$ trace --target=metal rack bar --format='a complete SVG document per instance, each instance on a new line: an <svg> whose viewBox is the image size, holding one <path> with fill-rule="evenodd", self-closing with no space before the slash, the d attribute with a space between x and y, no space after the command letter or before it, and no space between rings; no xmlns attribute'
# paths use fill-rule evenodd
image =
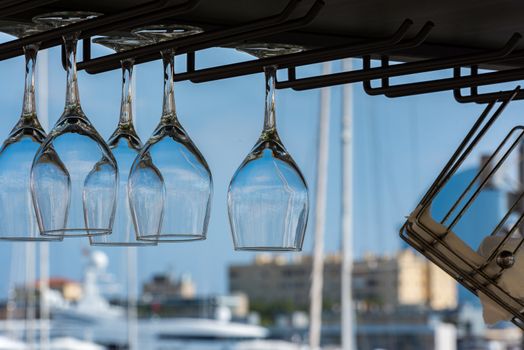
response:
<svg viewBox="0 0 524 350"><path fill-rule="evenodd" d="M165 7L167 1L163 0L154 0L118 13L109 15L103 15L97 18L73 24L4 43L0 45L0 60L4 60L10 58L23 54L23 47L31 43L40 42L41 49L47 48L61 44L62 36L69 33L80 32L80 38L87 38L95 34L105 31L122 29L129 27L132 23L139 22L143 24L160 19L160 14L163 14L162 18L185 13L195 8L198 4L200 0L188 0L181 4ZM162 10L162 12L157 11Z"/></svg>
<svg viewBox="0 0 524 350"><path fill-rule="evenodd" d="M457 101L465 103L470 102L485 103L512 95L516 99L524 99L524 93L520 90L515 96L513 91L505 91L482 94L478 95L477 86L486 85L508 82L518 80L524 78L524 72L521 68L503 71L499 71L483 74L478 74L478 64L483 63L489 63L497 61L507 57L513 59L524 57L524 50L512 52L522 37L519 33L515 33L506 44L503 48L495 52L476 55L466 55L459 59L452 65L448 64L444 64L438 69L453 68L453 77L449 78L413 83L403 84L392 86L389 85L389 75L386 75L386 79L382 78L382 86L378 87L372 87L369 79L363 82L365 91L370 95L378 95L382 94L388 97L400 97L449 90L453 90L454 96ZM383 66L376 68L370 68L370 58L364 60L364 68L368 70L378 70L391 68ZM471 66L471 75L467 76L461 76L460 72L461 66ZM470 95L464 96L460 90L465 87L470 87ZM421 73L429 70L424 70L414 73ZM445 59L440 59L445 63ZM448 60L452 61L453 57ZM388 83L386 86L384 82Z"/></svg>
<svg viewBox="0 0 524 350"><path fill-rule="evenodd" d="M482 104L487 103L493 100L499 99L512 94L513 90L500 91L496 92L485 93L479 94L476 86L469 87L470 93L469 95L463 95L461 89L457 88L453 90L454 97L458 103L469 103L473 102ZM520 90L512 100L520 100L524 99L524 92ZM461 72L459 67L454 68L453 75L456 78L461 77ZM478 66L471 66L471 75L478 75Z"/></svg>
<svg viewBox="0 0 524 350"><path fill-rule="evenodd" d="M359 55L367 53L395 47L405 36L414 23L407 18L389 38L372 42L349 45L341 45L329 48L309 50L302 52L275 57L260 59L217 67L179 73L174 76L176 81L190 80L193 82L203 82L257 73L262 72L264 67L269 66L276 65L280 68L295 68L296 66L317 63L330 60L339 59L354 55ZM429 32L433 24L427 23L423 33Z"/></svg>
<svg viewBox="0 0 524 350"><path fill-rule="evenodd" d="M487 169L488 165L503 148L503 147L513 134L516 131L520 130L520 134L507 150L506 150L501 158L489 172L475 189L472 194L449 225L447 230L452 230L464 214L481 192L481 191L488 183L491 176L495 174L516 147L520 144L521 140L524 136L524 127L518 126L513 128L496 149L490 156L488 160L471 181L463 192L455 202L443 220L445 222L460 204L467 194L473 187L484 171Z"/></svg>
<svg viewBox="0 0 524 350"><path fill-rule="evenodd" d="M487 267L496 257L497 253L504 244L509 240L512 235L518 228L524 219L524 214L522 214L517 221L513 226L510 231L505 234L503 239L498 243L496 247L488 257L485 263L479 268L483 269ZM495 228L491 232L490 236L494 236L499 232L506 223L508 218L514 213L515 209L519 207L519 203L524 197L524 192L522 192L517 199L513 204L507 211L503 218Z"/></svg>
<svg viewBox="0 0 524 350"><path fill-rule="evenodd" d="M59 1L57 0L27 0L23 1L17 0L4 0L0 6L0 12L3 17L5 17L20 13L34 8L43 6Z"/></svg>
<svg viewBox="0 0 524 350"><path fill-rule="evenodd" d="M215 30L177 39L167 41L101 57L78 63L78 70L84 69L89 73L100 73L120 67L120 61L127 58L135 58L136 64L147 62L158 58L161 50L172 48L176 48L176 53L181 54L232 43L232 42L253 39L275 34L300 28L308 24L317 16L324 4L324 0L316 0L310 7L305 15L295 19L288 20L296 7L299 1L291 0L283 11L276 15L270 16L251 23L229 28Z"/></svg>
<svg viewBox="0 0 524 350"><path fill-rule="evenodd" d="M463 162L466 156L470 153L472 149L478 142L488 129L496 120L502 111L499 107L499 113L495 113L485 124L484 122L495 105L496 100L491 100L474 124L437 177L433 184L421 200L420 203L426 203L431 200L438 190L438 187L446 183ZM484 124L484 127L481 129L479 128Z"/></svg>
<svg viewBox="0 0 524 350"><path fill-rule="evenodd" d="M476 146L502 114L506 108L516 95L521 91L520 86L517 86L511 94L502 98L502 102L488 120L484 124L484 121L498 99L492 100L485 108L483 112L465 138L456 150L452 157L445 166L434 182L430 187L420 203L422 206L421 211L426 210L431 202L464 162Z"/></svg>
<svg viewBox="0 0 524 350"><path fill-rule="evenodd" d="M509 82L524 79L524 68L513 69L488 73L477 75L439 79L430 81L419 82L387 87L373 88L369 89L369 86L365 86L366 93L383 94L389 97L401 97L450 90L467 87L472 87Z"/></svg>
<svg viewBox="0 0 524 350"><path fill-rule="evenodd" d="M0 10L3 10L8 8L14 5L22 3L18 0L4 0L0 5ZM22 1L23 4L24 3L28 1L26 1ZM31 1L33 0L28 0Z"/></svg>
<svg viewBox="0 0 524 350"><path fill-rule="evenodd" d="M520 311L508 305L502 300L491 290L487 288L473 277L473 275L464 274L464 271L460 270L452 261L438 250L433 249L432 245L416 236L411 234L408 225L404 224L400 231L400 235L403 240L418 251L423 255L445 271L474 294L478 296L478 292L481 291L502 308L515 316L512 320L514 324L524 329L524 316ZM452 251L450 252L457 258L462 260L466 263L464 259ZM498 290L508 294L501 289L498 285L493 284ZM489 280L491 279L482 274L484 279Z"/></svg>
<svg viewBox="0 0 524 350"><path fill-rule="evenodd" d="M371 88L368 82L366 92L371 95L375 95L384 94L384 91L389 91L389 77L413 74L478 63L484 63L504 58L512 52L520 41L522 37L519 33L514 33L505 45L500 50L486 52L478 54L472 54L413 62L393 65L389 65L387 56L382 57L382 67L371 67L371 57L368 55L364 56L364 68L356 71L336 73L322 76L312 77L286 81L277 83L277 87L282 88L292 88L296 90L305 90L349 83L378 79L382 79L382 88ZM393 48L391 51L404 48Z"/></svg>
<svg viewBox="0 0 524 350"><path fill-rule="evenodd" d="M91 36L114 30L121 30L153 23L166 18L180 15L192 10L198 5L199 0L189 0L176 4L169 0L153 0L115 14L103 15L95 19L78 23L0 44L0 60L22 55L24 46L38 41L43 49L61 44L62 35L79 31L83 40L83 60L78 63L78 69L94 74L120 68L120 60L133 57L137 64L157 59L161 50L175 47L178 54L188 54L186 72L175 74L175 81L190 80L197 83L263 72L264 66L273 65L289 70L287 80L275 82L278 89L291 88L298 90L305 90L347 83L363 82L365 91L373 96L381 94L391 97L397 97L449 90L453 90L458 102L487 102L494 98L511 95L511 91L480 94L475 87L524 79L524 68L515 68L508 70L477 74L477 64L499 62L503 59L517 60L524 58L524 50L514 51L522 36L515 32L505 45L499 50L390 65L388 53L414 48L425 41L434 25L428 21L410 40L404 40L413 23L407 18L389 38L320 48L293 54L203 69L196 69L196 51L229 44L237 41L254 40L304 27L316 17L324 5L324 0L314 0L300 17L293 16L302 0L289 0L284 9L277 14L249 23L232 27L216 29L192 36L167 41L97 58L91 58ZM303 78L296 78L296 67L347 57L363 57L364 68L360 70ZM390 84L391 77L420 73L449 68L454 68L454 77L397 85ZM58 0L4 0L0 6L0 10L9 12L35 8ZM383 64L378 67L371 67L370 59L379 55ZM460 67L473 67L469 76L460 76ZM381 79L380 87L372 87L370 81ZM469 95L463 95L460 89L468 86L471 90ZM515 99L524 99L524 92L519 92Z"/></svg>
<svg viewBox="0 0 524 350"><path fill-rule="evenodd" d="M490 255L482 265L478 266L464 258L461 254L448 245L443 236L426 227L421 217L437 194L447 181L455 172L477 142L511 100L519 91L518 86L511 95L505 97L502 103L484 126L479 130L485 119L487 114L492 108L495 100L491 101L442 171L417 207L418 213L415 222L408 220L402 228L400 234L403 239L428 258L433 261L476 294L479 290L514 316L513 321L519 325L523 326L524 316L521 312L524 305L520 300L511 296L507 290L498 285L497 281L505 267L503 265L497 274L488 274L485 269L490 260L493 260L494 255ZM504 239L508 239L524 218L523 214L509 232L505 233ZM424 238L413 228L412 224L423 230L431 239ZM520 248L523 242L521 241L513 252ZM515 128L522 130L522 126ZM524 135L521 131L520 138ZM503 245L499 244L498 249ZM497 228L491 233L496 232Z"/></svg>
<svg viewBox="0 0 524 350"><path fill-rule="evenodd" d="M513 92L510 90L479 94L475 96L471 95L465 96L461 94L459 89L453 89L454 96L457 102L464 103L473 103L471 102L482 104L489 103L489 101L499 99L509 95ZM519 92L514 99L517 100L524 100L524 92Z"/></svg>

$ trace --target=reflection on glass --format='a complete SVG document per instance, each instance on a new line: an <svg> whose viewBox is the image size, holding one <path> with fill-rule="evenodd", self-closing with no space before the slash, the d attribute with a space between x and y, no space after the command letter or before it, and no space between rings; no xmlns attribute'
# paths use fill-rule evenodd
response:
<svg viewBox="0 0 524 350"><path fill-rule="evenodd" d="M44 237L39 234L36 218L31 198L30 183L30 177L31 165L35 154L45 138L46 134L37 117L35 99L35 68L39 43L35 43L24 47L25 61L26 65L25 74L25 84L22 113L20 118L1 147L0 154L0 239L14 241L41 241L60 240L62 237ZM35 34L49 29L49 26L20 22L0 21L0 31L4 32L19 38Z"/></svg>
<svg viewBox="0 0 524 350"><path fill-rule="evenodd" d="M121 62L122 68L122 96L119 122L117 128L108 140L108 144L117 162L119 174L119 182L117 206L112 234L89 237L91 245L113 246L133 246L156 245L156 241L148 241L138 240L132 222L127 189L128 177L132 163L142 147L142 143L135 130L132 109L132 76L134 59L126 59ZM158 213L158 217L150 217L140 221L145 225L152 225L143 229L152 232L157 232L160 228L163 203L163 181L160 174L151 164L151 171L148 181L144 186L148 186L150 193L150 199L146 205L155 207L150 213ZM93 42L110 48L119 52L146 45L150 41L131 36L109 36L94 39Z"/></svg>
<svg viewBox="0 0 524 350"><path fill-rule="evenodd" d="M213 187L211 173L205 160L180 123L176 114L174 96L174 49L169 49L161 52L164 70L164 95L162 116L159 124L132 166L129 179L129 189L130 203L137 232L140 239L162 242L173 242L199 240L205 239L208 225ZM135 30L133 33L141 37L156 41L166 40L199 33L200 29L195 27L175 25L159 25ZM143 221L159 215L157 206L150 206L151 201L158 200L150 193L148 179L155 177L152 164L158 168L164 180L165 190L162 225L160 232L145 230L151 225Z"/></svg>
<svg viewBox="0 0 524 350"><path fill-rule="evenodd" d="M67 81L66 102L64 112L53 128L37 153L33 162L31 176L33 199L41 234L56 236L91 236L111 233L115 213L118 176L116 162L109 148L82 110L78 92L76 68L76 46L79 33L71 33L63 36L66 55ZM33 21L58 27L93 18L98 14L82 12L62 12L37 16Z"/></svg>
<svg viewBox="0 0 524 350"><path fill-rule="evenodd" d="M228 212L235 250L278 251L301 251L308 217L309 206L307 185L301 172L285 148L277 132L275 117L275 83L277 67L273 66L265 67L266 91L264 126L260 137L231 180L228 193ZM300 49L294 46L262 44L237 46L237 48L260 58L296 52Z"/></svg>

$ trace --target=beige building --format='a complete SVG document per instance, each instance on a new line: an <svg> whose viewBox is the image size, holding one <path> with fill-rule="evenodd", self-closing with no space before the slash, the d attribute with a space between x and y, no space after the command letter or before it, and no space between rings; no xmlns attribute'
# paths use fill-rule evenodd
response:
<svg viewBox="0 0 524 350"><path fill-rule="evenodd" d="M353 277L353 293L357 308L365 310L374 308L387 309L409 305L425 305L437 310L457 307L457 284L452 278L427 260L411 250L402 250L395 256L387 257L368 256L354 264ZM258 255L252 264L244 265L234 265L229 267L229 288L231 293L240 292L246 293L252 303L264 303L289 302L298 307L306 307L309 303L309 290L312 261L310 256L300 256L290 261L281 256ZM326 304L338 304L340 299L340 278L341 260L339 255L326 257L324 271L324 290L323 294Z"/></svg>

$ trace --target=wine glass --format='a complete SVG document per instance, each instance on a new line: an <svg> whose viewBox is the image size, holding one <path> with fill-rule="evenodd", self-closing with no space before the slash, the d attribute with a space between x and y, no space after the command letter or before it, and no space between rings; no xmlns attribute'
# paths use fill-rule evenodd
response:
<svg viewBox="0 0 524 350"><path fill-rule="evenodd" d="M164 70L164 87L163 110L159 124L131 167L128 186L131 209L137 233L140 239L149 240L153 239L162 242L173 242L199 240L205 239L206 235L210 212L210 206L213 188L211 172L204 158L193 143L179 121L175 110L174 93L174 49L168 49L161 52ZM150 171L148 165L151 161L158 168L164 180L165 188L165 197L161 230L157 232L144 230L148 227L142 223L151 216L157 217L158 209L143 204L147 202L143 195L144 185L140 178L147 177ZM157 25L134 30L134 34L157 42L195 34L201 32L200 28L178 25Z"/></svg>
<svg viewBox="0 0 524 350"><path fill-rule="evenodd" d="M25 83L22 112L19 119L0 149L0 210L0 240L19 241L54 241L61 240L61 237L45 237L39 235L35 213L31 199L30 182L30 174L32 161L36 152L46 137L46 134L37 117L35 95L35 73L36 61L39 43L33 43L24 47L25 63ZM19 38L35 34L50 29L48 26L14 21L0 21L0 31Z"/></svg>
<svg viewBox="0 0 524 350"><path fill-rule="evenodd" d="M119 183L117 205L112 234L89 237L91 245L112 246L133 246L156 245L156 241L138 240L132 223L127 188L129 171L134 160L142 147L142 143L135 130L132 109L132 78L134 59L130 58L121 61L122 71L122 93L120 115L119 121L116 129L109 139L108 144L117 162L119 174ZM158 217L148 218L145 223L154 226L146 229L151 232L157 232L160 228L163 205L163 193L164 189L163 180L157 168L151 163L149 183L143 185L148 186L150 198L148 205L157 207L151 213L157 213ZM133 36L108 36L95 38L93 42L120 52L149 44L149 40Z"/></svg>
<svg viewBox="0 0 524 350"><path fill-rule="evenodd" d="M41 235L72 237L111 234L116 203L118 176L116 161L109 148L81 109L77 82L76 61L76 49L79 33L70 33L63 36L66 57L67 85L65 109L61 116L36 154L32 164L31 181L33 199ZM57 12L34 17L35 22L58 27L94 18L99 14L89 12Z"/></svg>
<svg viewBox="0 0 524 350"><path fill-rule="evenodd" d="M266 88L265 111L263 130L256 144L235 173L229 186L227 199L229 218L235 250L270 251L301 251L308 218L309 204L307 184L300 170L285 148L277 132L275 117L275 92L276 66L268 66L264 68ZM245 44L237 46L238 49L260 58L276 56L300 51L301 47L279 44Z"/></svg>

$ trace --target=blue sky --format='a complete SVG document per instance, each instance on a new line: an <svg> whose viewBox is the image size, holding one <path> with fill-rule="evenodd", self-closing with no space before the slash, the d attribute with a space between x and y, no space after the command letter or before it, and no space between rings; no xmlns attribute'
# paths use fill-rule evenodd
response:
<svg viewBox="0 0 524 350"><path fill-rule="evenodd" d="M457 104L450 92L395 99L367 96L359 84L354 84L354 117L355 255L360 256L368 252L390 253L399 248L398 228L451 154L482 109L482 106ZM256 140L262 127L264 98L263 74L247 76L202 84L177 83L175 89L177 109L180 120L209 163L214 179L214 196L207 241L179 244L169 244L138 248L138 279L142 282L154 273L162 272L191 274L200 293L222 293L227 291L227 264L251 261L253 254L233 251L227 218L226 191L231 177ZM319 98L319 91L298 92L280 89L277 93L277 126L285 145L305 175L314 201L314 194ZM79 82L82 105L87 115L105 139L112 133L118 119L120 92L120 70L96 75L79 72ZM330 153L326 239L326 252L334 252L339 249L340 233L340 118L341 88L332 88ZM145 142L158 122L161 111L162 74L161 63L156 61L136 67L136 123L140 137ZM23 81L23 62L21 58L1 62L0 99L1 113L0 138L4 139L17 120L21 109ZM81 255L83 249L90 249L87 239L70 239L51 246L51 275L80 279L85 260ZM10 283L19 280L24 270L23 244L0 243L0 296L5 296ZM55 123L62 111L65 93L65 74L59 63L59 51L53 48L49 53L49 77L48 104L50 126ZM213 49L198 56L197 66L202 67L248 59L247 55L230 50ZM125 253L123 248L102 249L110 255L112 272L122 280ZM314 215L310 215L309 226L304 247L304 254L311 253L314 222ZM509 108L510 123L516 123L522 104L517 102ZM301 75L320 72L320 66L314 65L301 70ZM449 72L432 74L433 77L448 76ZM108 52L105 48L98 48L94 54ZM340 69L339 64L334 62L333 70ZM184 57L177 60L183 64Z"/></svg>

